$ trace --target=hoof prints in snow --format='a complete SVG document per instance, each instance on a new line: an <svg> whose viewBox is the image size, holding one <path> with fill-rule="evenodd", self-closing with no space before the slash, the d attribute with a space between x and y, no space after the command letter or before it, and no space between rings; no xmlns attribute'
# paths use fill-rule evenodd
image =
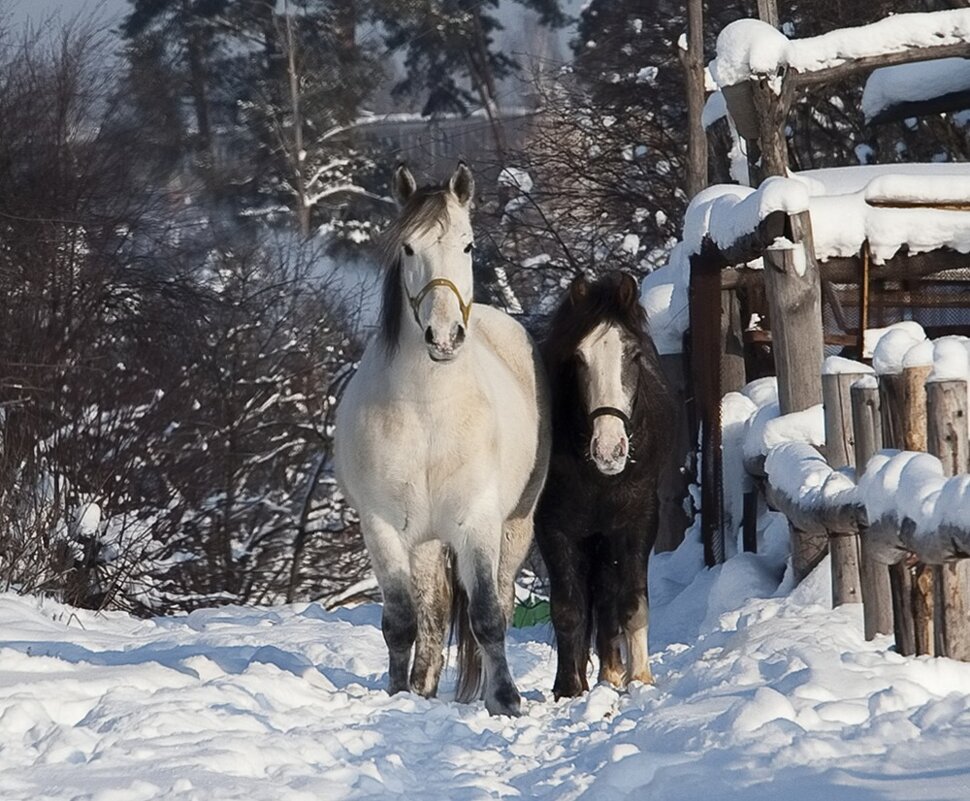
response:
<svg viewBox="0 0 970 801"><path fill-rule="evenodd" d="M970 768L970 666L945 660L904 660L888 650L890 641L863 642L858 608L827 609L828 576L823 568L787 598L743 597L774 594L778 564L746 554L713 571L698 571L689 587L675 582L687 564L700 565L695 542L656 560L653 626L657 687L635 685L626 693L601 684L584 697L553 702L549 689L556 664L546 628L513 631L508 654L525 693L524 715L517 720L489 717L482 706L451 703L453 671L446 672L442 701L381 692L385 655L376 605L329 613L313 605L261 610L225 608L154 621L80 613L81 630L62 607L32 599L0 595L0 796L7 801L134 801L145 799L280 801L407 798L462 800L504 798L606 801L629 799L765 798L814 799L826 791L843 800L891 797L963 798Z"/></svg>

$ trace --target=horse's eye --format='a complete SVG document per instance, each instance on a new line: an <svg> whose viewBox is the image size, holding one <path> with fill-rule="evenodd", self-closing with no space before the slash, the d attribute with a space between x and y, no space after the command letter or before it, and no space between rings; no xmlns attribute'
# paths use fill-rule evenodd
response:
<svg viewBox="0 0 970 801"><path fill-rule="evenodd" d="M470 242L464 249L465 254L466 253L470 253L474 248L474 242Z"/></svg>
<svg viewBox="0 0 970 801"><path fill-rule="evenodd" d="M414 250L409 244L405 243L403 246L403 249L406 255L410 256L414 256Z"/></svg>

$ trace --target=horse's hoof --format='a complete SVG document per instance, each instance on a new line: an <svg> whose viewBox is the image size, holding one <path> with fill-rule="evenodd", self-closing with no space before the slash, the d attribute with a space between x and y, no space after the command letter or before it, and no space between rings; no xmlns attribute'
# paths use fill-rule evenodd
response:
<svg viewBox="0 0 970 801"><path fill-rule="evenodd" d="M563 698L569 698L578 697L588 690L588 686L584 687L582 683L578 681L567 681L557 680L554 685L553 689L554 699L557 701Z"/></svg>
<svg viewBox="0 0 970 801"><path fill-rule="evenodd" d="M626 683L626 675L625 670L613 668L601 668L598 675L598 682L608 684L615 688L622 688Z"/></svg>
<svg viewBox="0 0 970 801"><path fill-rule="evenodd" d="M503 715L513 717L517 717L521 715L521 697L514 686L498 688L495 693L486 697L485 704L486 708L490 715Z"/></svg>
<svg viewBox="0 0 970 801"><path fill-rule="evenodd" d="M649 669L637 673L632 676L629 683L638 682L648 685L653 685L657 682Z"/></svg>

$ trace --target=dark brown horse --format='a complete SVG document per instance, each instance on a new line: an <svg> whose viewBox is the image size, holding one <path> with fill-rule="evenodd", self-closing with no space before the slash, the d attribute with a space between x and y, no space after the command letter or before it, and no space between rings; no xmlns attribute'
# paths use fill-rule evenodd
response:
<svg viewBox="0 0 970 801"><path fill-rule="evenodd" d="M647 561L658 532L658 478L668 462L676 411L655 347L648 334L635 279L625 273L610 272L594 283L576 278L552 319L543 348L552 394L553 448L549 476L537 512L537 541L548 569L551 585L551 612L557 640L558 664L554 688L556 698L577 695L588 689L586 671L593 635L600 660L599 679L620 687L632 681L652 682L647 649Z"/></svg>

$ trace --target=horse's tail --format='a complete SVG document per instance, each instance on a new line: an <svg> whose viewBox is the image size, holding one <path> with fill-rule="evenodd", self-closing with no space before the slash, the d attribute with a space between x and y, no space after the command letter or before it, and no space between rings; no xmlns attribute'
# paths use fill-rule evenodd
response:
<svg viewBox="0 0 970 801"><path fill-rule="evenodd" d="M452 593L452 639L457 642L458 649L457 660L457 681L456 700L461 703L472 703L481 696L483 685L483 675L481 657L471 626L469 614L469 601L467 593L459 580L457 568L452 557L449 561L449 570Z"/></svg>

